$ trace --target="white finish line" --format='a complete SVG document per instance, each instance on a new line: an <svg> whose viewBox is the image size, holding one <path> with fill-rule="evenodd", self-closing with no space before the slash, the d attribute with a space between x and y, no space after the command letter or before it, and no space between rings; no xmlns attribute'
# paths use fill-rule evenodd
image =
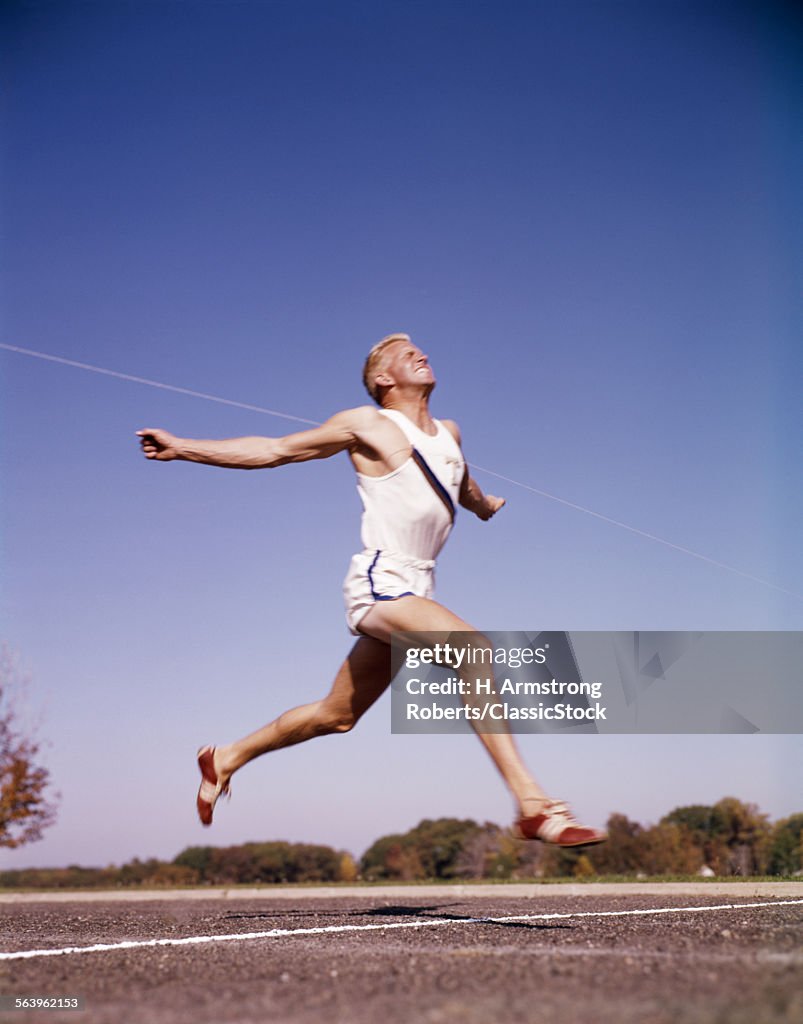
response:
<svg viewBox="0 0 803 1024"><path fill-rule="evenodd" d="M424 928L448 925L489 924L523 921L538 921L693 913L761 908L765 907L803 904L803 898L750 903L689 907L677 907L612 911L527 914L499 917L482 917L458 919L442 918L380 924L346 925L293 929L274 929L258 932L221 934L170 939L136 940L106 944L8 952L0 952L0 960L4 961L76 954L145 948L191 945L220 942L233 942L286 937Z"/></svg>

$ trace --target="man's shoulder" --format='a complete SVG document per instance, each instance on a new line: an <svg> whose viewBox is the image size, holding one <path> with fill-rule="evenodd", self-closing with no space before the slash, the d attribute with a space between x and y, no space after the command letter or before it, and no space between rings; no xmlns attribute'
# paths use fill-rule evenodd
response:
<svg viewBox="0 0 803 1024"><path fill-rule="evenodd" d="M334 415L333 419L341 419L363 427L386 421L380 414L376 407L369 405L360 406L343 410Z"/></svg>
<svg viewBox="0 0 803 1024"><path fill-rule="evenodd" d="M365 405L343 410L333 415L330 419L330 423L345 429L357 436L362 436L388 423L387 418L381 416L377 408L369 405Z"/></svg>

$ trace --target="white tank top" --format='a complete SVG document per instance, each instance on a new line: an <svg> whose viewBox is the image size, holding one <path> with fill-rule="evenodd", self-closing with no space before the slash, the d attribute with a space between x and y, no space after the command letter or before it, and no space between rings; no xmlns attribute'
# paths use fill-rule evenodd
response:
<svg viewBox="0 0 803 1024"><path fill-rule="evenodd" d="M438 430L434 436L427 435L398 410L380 409L380 413L393 421L403 432L413 448L412 456L394 471L379 478L357 473L357 487L363 506L361 535L365 549L391 552L421 560L434 560L446 542L454 521L465 464L460 448L452 435L439 420L433 420Z"/></svg>

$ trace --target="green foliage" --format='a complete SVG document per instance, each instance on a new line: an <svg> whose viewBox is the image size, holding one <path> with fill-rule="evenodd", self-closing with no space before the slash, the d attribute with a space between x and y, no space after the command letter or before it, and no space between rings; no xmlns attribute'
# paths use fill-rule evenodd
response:
<svg viewBox="0 0 803 1024"><path fill-rule="evenodd" d="M362 877L372 881L394 877L398 878L403 876L389 873L393 870L398 870L398 859L402 850L404 837L399 834L392 834L376 840L363 856L360 863Z"/></svg>
<svg viewBox="0 0 803 1024"><path fill-rule="evenodd" d="M788 875L797 873L803 870L803 813L798 813L787 818L780 820L775 824L770 838L768 852L768 870L770 874L781 874Z"/></svg>
<svg viewBox="0 0 803 1024"><path fill-rule="evenodd" d="M111 888L128 887L151 888L179 886L309 882L332 882L340 880L342 872L354 879L354 863L349 855L326 846L280 842L264 842L224 848L207 847L190 847L181 852L171 863L152 858L144 861L136 858L120 867L99 868L33 869L0 873L0 886L21 888Z"/></svg>
<svg viewBox="0 0 803 1024"><path fill-rule="evenodd" d="M673 824L684 828L693 842L698 846L702 848L704 844L722 837L727 832L727 823L724 815L718 807L703 805L691 805L677 808L662 818L660 824Z"/></svg>
<svg viewBox="0 0 803 1024"><path fill-rule="evenodd" d="M25 869L0 872L0 888L37 888L56 889L114 888L118 883L118 869L113 867L105 869L101 868L87 868L74 865L64 868Z"/></svg>
<svg viewBox="0 0 803 1024"><path fill-rule="evenodd" d="M225 848L207 847L190 847L180 853L172 863L196 870L200 883L220 885L256 883L330 882L339 880L343 854L327 846L304 844L293 844L281 841L269 842L254 842Z"/></svg>
<svg viewBox="0 0 803 1024"><path fill-rule="evenodd" d="M210 846L204 846L202 847L188 847L178 855L174 859L172 863L175 865L189 868L198 872L199 877L203 878L212 857L214 848Z"/></svg>
<svg viewBox="0 0 803 1024"><path fill-rule="evenodd" d="M640 824L630 821L624 814L614 814L609 817L606 827L609 835L609 841L592 850L591 859L598 874L625 874L633 873L640 869L642 838L644 830Z"/></svg>
<svg viewBox="0 0 803 1024"><path fill-rule="evenodd" d="M405 834L385 836L375 842L364 855L361 861L361 872L367 880L393 879L406 880L433 878L452 878L461 875L461 854L471 840L484 832L484 828L472 820L444 818L435 820L425 819Z"/></svg>
<svg viewBox="0 0 803 1024"><path fill-rule="evenodd" d="M417 852L425 877L440 878L451 878L456 874L456 863L463 846L471 837L482 830L474 820L445 819L424 820L407 835Z"/></svg>
<svg viewBox="0 0 803 1024"><path fill-rule="evenodd" d="M153 858L143 862L136 858L116 871L116 885L124 887L167 887L198 884L199 879L198 872L190 867L162 862L157 859Z"/></svg>
<svg viewBox="0 0 803 1024"><path fill-rule="evenodd" d="M749 875L762 873L767 868L770 831L766 815L762 814L755 805L744 803L733 797L725 797L712 806L694 805L675 809L661 820L660 825L674 825L681 829L685 843L698 851L701 862L714 870L717 875Z"/></svg>

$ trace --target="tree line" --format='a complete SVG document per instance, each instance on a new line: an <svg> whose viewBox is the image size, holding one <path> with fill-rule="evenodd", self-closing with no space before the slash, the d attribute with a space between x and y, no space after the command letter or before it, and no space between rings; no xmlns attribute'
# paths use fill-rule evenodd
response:
<svg viewBox="0 0 803 1024"><path fill-rule="evenodd" d="M170 861L135 859L121 867L28 869L0 872L0 888L94 888L264 884L492 879L511 880L570 877L691 875L704 871L718 876L793 875L803 870L803 812L773 823L756 806L728 796L713 805L694 805L676 808L654 825L645 826L614 812L607 822L609 842L594 847L563 850L536 842L522 842L497 824L452 818L428 819L404 833L381 836L357 861L348 853L323 845L282 842L252 842L229 847L191 846Z"/></svg>
<svg viewBox="0 0 803 1024"><path fill-rule="evenodd" d="M608 841L595 847L562 849L536 842L521 842L496 824L454 819L427 820L403 835L385 836L373 844L361 859L361 876L367 880L418 880L427 878L520 879L607 876L652 876L710 874L718 876L793 875L803 869L803 812L772 824L756 806L728 796L712 806L696 805L676 808L654 825L644 826L616 812L607 821Z"/></svg>

